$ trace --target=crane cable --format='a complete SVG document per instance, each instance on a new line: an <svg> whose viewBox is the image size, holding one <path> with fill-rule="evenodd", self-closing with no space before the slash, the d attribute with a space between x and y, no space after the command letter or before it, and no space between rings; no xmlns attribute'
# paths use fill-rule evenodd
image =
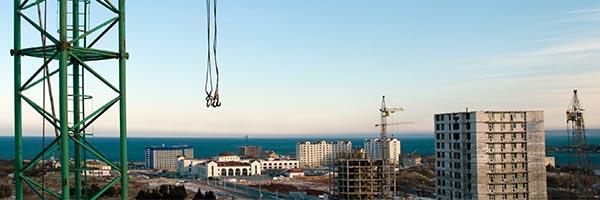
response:
<svg viewBox="0 0 600 200"><path fill-rule="evenodd" d="M219 71L217 61L217 18L217 0L206 0L207 12L207 65L205 81L206 104L207 107L218 107L222 105L219 98ZM215 81L213 81L213 73L212 75L213 65L216 74ZM211 40L211 31L212 33L212 43ZM211 22L213 26L211 28ZM211 42L212 44L212 50L211 47Z"/></svg>

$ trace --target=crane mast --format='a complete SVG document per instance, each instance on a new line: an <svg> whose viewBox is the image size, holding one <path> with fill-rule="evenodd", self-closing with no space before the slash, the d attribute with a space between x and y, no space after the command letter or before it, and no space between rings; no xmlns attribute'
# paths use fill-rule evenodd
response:
<svg viewBox="0 0 600 200"><path fill-rule="evenodd" d="M382 104L380 110L380 124L376 124L376 127L380 127L380 135L382 162L384 166L382 168L382 178L384 182L382 185L381 197L379 198L386 199L389 197L390 191L390 187L392 183L391 179L393 178L395 183L395 177L390 174L395 174L394 170L395 166L389 161L392 155L388 155L388 139L387 130L388 126L404 124L412 123L413 122L392 123L388 123L388 119L393 113L398 112L404 111L404 108L387 107L386 103L385 96L382 96ZM394 183L393 186L395 187Z"/></svg>
<svg viewBox="0 0 600 200"><path fill-rule="evenodd" d="M569 149L574 159L570 159L570 165L575 168L578 176L579 187L576 189L580 192L584 193L589 187L586 186L584 178L588 173L590 169L590 162L588 150L587 139L584 120L583 112L586 110L582 108L578 95L578 91L574 90L571 102L569 107L566 112L567 124L568 133L570 137L570 143Z"/></svg>

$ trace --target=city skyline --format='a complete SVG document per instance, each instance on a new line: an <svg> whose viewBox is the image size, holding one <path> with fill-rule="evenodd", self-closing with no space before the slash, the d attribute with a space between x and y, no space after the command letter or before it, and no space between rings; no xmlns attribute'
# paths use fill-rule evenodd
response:
<svg viewBox="0 0 600 200"><path fill-rule="evenodd" d="M158 136L175 132L185 136L196 137L220 135L227 137L249 134L279 135L284 133L307 135L377 133L379 99L386 94L390 106L405 107L407 111L396 115L391 121L412 121L416 123L395 128L392 132L433 134L433 113L488 110L543 110L546 127L550 129L566 128L565 115L573 89L579 89L588 128L599 128L600 101L600 62L595 55L600 52L600 29L592 26L600 20L600 4L592 1L564 2L531 1L527 2L509 1L496 4L471 1L457 2L408 2L382 1L377 3L353 1L320 1L284 2L271 0L255 2L219 2L219 57L222 73L222 107L214 109L204 107L205 29L204 3L196 2L184 7L178 6L170 18L151 17L153 13L177 7L168 2L145 3L128 1L128 82L129 86L128 119L131 136ZM6 73L0 73L0 85L12 86L12 57L7 53L12 47L12 12L1 12L0 25L8 29L0 34L0 48L6 50L0 56ZM0 136L12 136L12 87L0 87L0 114ZM116 136L116 109L112 108L94 127L99 136ZM25 105L25 135L40 135L41 118ZM0 4L3 9L12 8L12 3L7 1ZM23 31L27 38L36 38L31 31ZM110 71L100 70L110 76ZM102 90L96 96L104 96Z"/></svg>

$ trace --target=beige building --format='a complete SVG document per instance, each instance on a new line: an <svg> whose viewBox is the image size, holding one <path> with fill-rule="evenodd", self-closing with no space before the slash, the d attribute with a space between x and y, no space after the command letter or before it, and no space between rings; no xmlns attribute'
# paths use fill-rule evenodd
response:
<svg viewBox="0 0 600 200"><path fill-rule="evenodd" d="M166 146L159 146L147 147L145 150L145 164L147 169L156 169L171 170L175 170L177 165L179 155L180 156L184 156L187 158L193 158L193 149L190 145L170 146Z"/></svg>
<svg viewBox="0 0 600 200"><path fill-rule="evenodd" d="M363 146L367 159L382 159L382 142L380 138L375 138L373 139L366 139ZM396 138L387 138L387 157L388 161L392 164L399 164L399 160L401 151L401 146L400 141Z"/></svg>
<svg viewBox="0 0 600 200"><path fill-rule="evenodd" d="M445 113L435 115L436 155L436 197L441 200L448 199L481 199L485 200L512 199L547 199L546 183L543 111L480 111L476 112Z"/></svg>
<svg viewBox="0 0 600 200"><path fill-rule="evenodd" d="M298 159L300 167L319 167L326 166L332 163L332 161L337 159L338 155L342 153L348 153L352 152L352 143L349 141L344 141L328 142L323 140L321 141L311 142L309 141L301 142L296 145L296 155Z"/></svg>
<svg viewBox="0 0 600 200"><path fill-rule="evenodd" d="M555 158L556 157L545 157L545 166L547 166L556 167Z"/></svg>

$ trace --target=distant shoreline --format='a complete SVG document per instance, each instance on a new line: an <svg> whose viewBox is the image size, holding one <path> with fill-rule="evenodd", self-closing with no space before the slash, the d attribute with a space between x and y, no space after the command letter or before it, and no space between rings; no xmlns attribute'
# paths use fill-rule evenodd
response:
<svg viewBox="0 0 600 200"><path fill-rule="evenodd" d="M245 136L248 135L250 139L307 139L342 139L346 138L350 139L379 137L377 132L370 133L350 133L346 134L342 133L334 134L317 134L319 133L311 134L280 134L274 135L266 134L245 134L221 135L216 136L214 133L196 133L198 134L190 133L170 133L166 132L162 135L152 136L139 136L134 133L127 138L173 138L182 139L186 138L197 139L245 139ZM401 138L407 137L426 138L434 136L433 131L413 131L415 132L398 133L390 134ZM567 133L567 129L549 129L545 131L546 135L554 135L565 134ZM98 138L118 138L118 136L98 135L100 136L92 136ZM585 129L591 132L600 132L600 129ZM13 135L5 134L0 134L0 137L14 137ZM26 135L23 137L42 137L38 135ZM51 138L53 136L46 136L47 138ZM160 133L153 132L153 133L160 134ZM209 136L214 134L215 136Z"/></svg>

